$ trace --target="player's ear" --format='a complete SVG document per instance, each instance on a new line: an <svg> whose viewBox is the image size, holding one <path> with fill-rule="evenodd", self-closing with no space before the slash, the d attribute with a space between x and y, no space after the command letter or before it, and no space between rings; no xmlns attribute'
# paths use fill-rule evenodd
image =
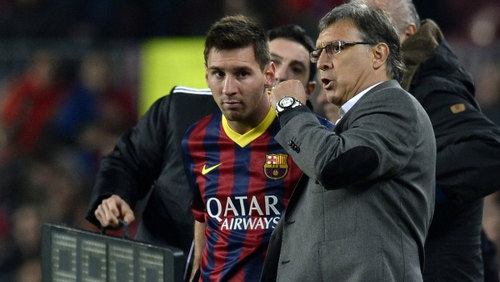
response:
<svg viewBox="0 0 500 282"><path fill-rule="evenodd" d="M265 87L267 88L271 88L275 85L276 81L276 67L274 63L275 62L271 62L267 64L264 70L264 74L266 79L265 83Z"/></svg>
<svg viewBox="0 0 500 282"><path fill-rule="evenodd" d="M205 79L208 86L208 67L206 63L207 62L204 63L205 69Z"/></svg>

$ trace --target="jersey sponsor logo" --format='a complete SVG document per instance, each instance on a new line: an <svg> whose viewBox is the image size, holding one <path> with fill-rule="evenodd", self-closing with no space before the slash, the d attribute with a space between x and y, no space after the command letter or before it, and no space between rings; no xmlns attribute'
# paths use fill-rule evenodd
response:
<svg viewBox="0 0 500 282"><path fill-rule="evenodd" d="M220 163L218 164L213 166L207 167L206 164L203 166L202 171L202 175L206 175L207 174L213 170L219 167L222 163Z"/></svg>
<svg viewBox="0 0 500 282"><path fill-rule="evenodd" d="M287 161L288 155L286 154L267 154L266 156L266 160L264 166L264 172L267 178L274 180L282 179L283 178L287 175L289 166Z"/></svg>
<svg viewBox="0 0 500 282"><path fill-rule="evenodd" d="M206 205L207 207L207 214L221 224L220 227L223 230L253 230L274 229L279 220L281 215L277 207L278 201L278 197L274 195L264 195L264 203L259 203L258 199L255 195L250 197L242 196L226 197L225 201L217 198L209 198Z"/></svg>
<svg viewBox="0 0 500 282"><path fill-rule="evenodd" d="M227 218L222 222L221 226L221 230L263 230L274 229L280 219L279 215L276 217L272 217L266 218L268 217L248 218Z"/></svg>

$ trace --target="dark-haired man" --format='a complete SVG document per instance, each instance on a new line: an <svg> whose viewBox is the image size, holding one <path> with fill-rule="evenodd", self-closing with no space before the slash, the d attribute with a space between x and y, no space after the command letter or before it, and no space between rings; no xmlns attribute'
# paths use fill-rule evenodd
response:
<svg viewBox="0 0 500 282"><path fill-rule="evenodd" d="M500 128L492 122L484 115L475 99L475 89L472 77L463 67L450 47L438 25L433 20L427 19L421 21L412 0L360 0L372 6L384 9L391 17L397 29L402 45L406 70L403 75L402 86L419 100L428 114L433 124L437 146L436 183L436 205L433 219L425 245L426 260L424 281L499 281L499 276L494 257L481 256L481 243L488 244L487 237L481 232L483 209L483 197L500 190L500 178L497 174L500 169ZM483 266L493 266L491 270ZM484 259L490 263L483 264Z"/></svg>

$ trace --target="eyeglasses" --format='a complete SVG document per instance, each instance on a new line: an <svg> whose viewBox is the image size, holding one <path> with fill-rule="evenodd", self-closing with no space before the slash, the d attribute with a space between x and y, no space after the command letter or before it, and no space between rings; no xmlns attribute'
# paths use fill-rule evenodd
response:
<svg viewBox="0 0 500 282"><path fill-rule="evenodd" d="M373 44L369 42L353 42L337 41L333 41L324 46L324 47L316 49L311 52L310 53L310 59L311 63L317 63L321 54L323 50L325 50L327 55L330 56L336 55L340 53L343 49L347 47L352 46L359 44L371 44L369 45Z"/></svg>

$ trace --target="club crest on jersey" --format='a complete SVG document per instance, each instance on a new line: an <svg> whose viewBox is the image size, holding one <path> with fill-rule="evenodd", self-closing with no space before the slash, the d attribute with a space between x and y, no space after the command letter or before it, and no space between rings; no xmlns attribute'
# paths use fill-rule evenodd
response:
<svg viewBox="0 0 500 282"><path fill-rule="evenodd" d="M266 160L264 166L264 172L267 178L271 179L276 180L284 178L287 174L288 170L288 164L287 160L288 156L287 154L267 154L266 156Z"/></svg>

